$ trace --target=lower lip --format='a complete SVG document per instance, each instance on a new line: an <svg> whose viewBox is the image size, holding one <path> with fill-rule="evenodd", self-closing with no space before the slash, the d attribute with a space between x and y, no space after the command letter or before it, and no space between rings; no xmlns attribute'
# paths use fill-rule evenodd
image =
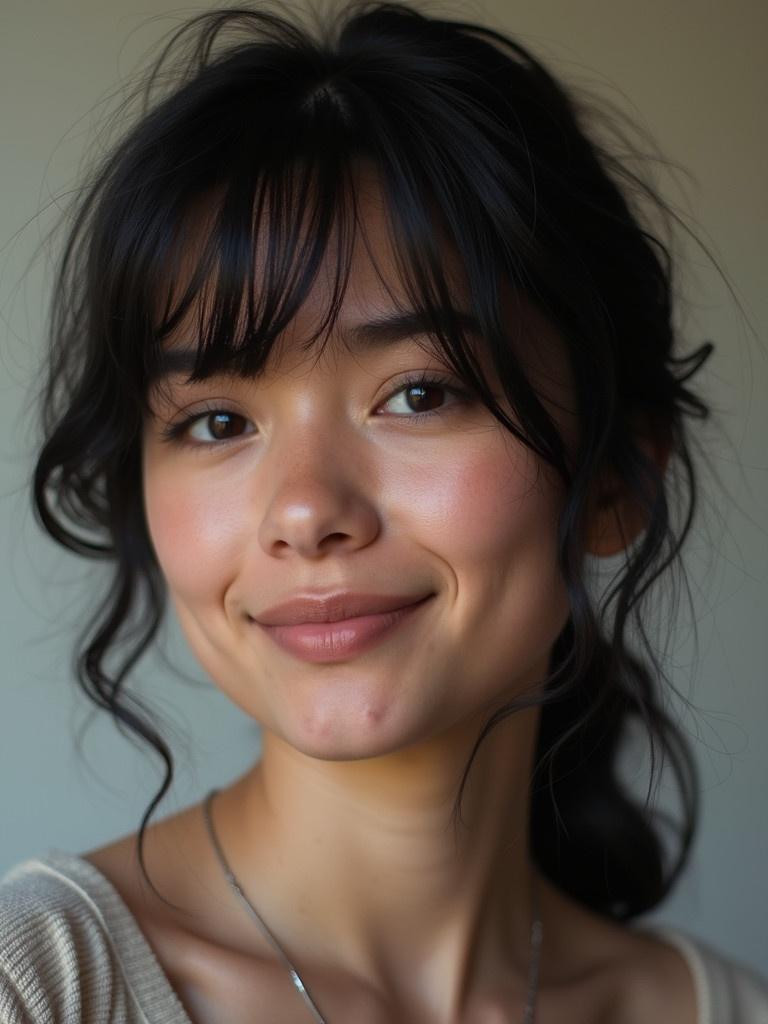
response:
<svg viewBox="0 0 768 1024"><path fill-rule="evenodd" d="M418 603L388 612L357 617L330 623L308 623L290 626L275 626L261 625L262 629L283 649L304 661L315 663L328 663L341 661L362 653L381 641L398 627L409 621L430 599L431 595Z"/></svg>

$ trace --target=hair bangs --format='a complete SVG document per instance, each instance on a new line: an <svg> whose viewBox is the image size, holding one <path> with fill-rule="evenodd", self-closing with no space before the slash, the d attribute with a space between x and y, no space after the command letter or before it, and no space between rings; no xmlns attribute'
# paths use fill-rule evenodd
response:
<svg viewBox="0 0 768 1024"><path fill-rule="evenodd" d="M257 377L262 373L276 342L303 306L322 266L332 263L336 269L330 305L318 329L303 343L309 348L335 321L349 274L353 236L340 173L320 175L309 168L303 176L287 166L233 179L218 195L202 196L179 225L170 267L155 305L159 313L148 347L147 375L151 383L163 363L163 352L175 346L196 353L190 380L200 380L222 371ZM333 260L325 259L333 247Z"/></svg>
<svg viewBox="0 0 768 1024"><path fill-rule="evenodd" d="M514 351L537 340L520 334L515 345L501 315L500 288L509 286L519 306L536 271L529 259L531 225L535 220L535 189L523 138L516 141L508 165L498 161L498 131L488 116L482 83L466 73L459 77L447 49L442 60L447 97L424 87L437 65L426 66L393 36L391 52L348 60L347 51L361 43L342 31L336 51L323 51L296 30L281 58L253 73L259 43L216 59L209 41L205 56L210 61L187 86L152 113L134 137L116 178L136 179L136 169L156 160L155 174L143 174L142 194L132 196L121 225L112 218L110 252L118 294L109 298L112 308L123 306L123 330L112 333L116 367L139 361L136 374L121 374L129 402L143 401L160 380L164 350L175 345L196 352L190 380L224 371L257 377L263 371L278 339L299 312L323 265L333 264L335 277L326 315L304 345L327 344L343 303L358 229L356 166L367 160L379 175L399 278L411 306L430 326L428 344L484 403L503 426L564 473L565 463L560 437ZM458 289L479 330L468 338L452 301ZM513 416L499 403L483 366L486 354ZM157 135L167 120L163 151L157 156ZM277 28L255 20L266 35ZM448 272L446 255L456 263Z"/></svg>

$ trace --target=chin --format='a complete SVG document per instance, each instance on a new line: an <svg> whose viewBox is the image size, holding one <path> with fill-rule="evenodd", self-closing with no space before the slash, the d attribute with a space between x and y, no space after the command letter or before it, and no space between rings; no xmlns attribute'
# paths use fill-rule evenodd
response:
<svg viewBox="0 0 768 1024"><path fill-rule="evenodd" d="M384 712L378 707L365 706L358 709L344 708L343 714L331 709L315 709L282 733L283 740L305 755L325 761L348 761L378 758L403 750L427 739L425 726L420 727L414 722L407 723L393 713Z"/></svg>

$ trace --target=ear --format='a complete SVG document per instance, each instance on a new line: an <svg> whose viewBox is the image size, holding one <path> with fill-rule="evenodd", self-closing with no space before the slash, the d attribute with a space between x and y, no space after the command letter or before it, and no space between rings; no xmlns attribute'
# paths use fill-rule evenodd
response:
<svg viewBox="0 0 768 1024"><path fill-rule="evenodd" d="M645 513L615 474L609 473L598 478L590 501L586 531L585 549L589 554L599 557L610 557L629 547L647 526ZM639 448L656 466L661 477L665 475L671 451L671 440L644 436L635 438Z"/></svg>

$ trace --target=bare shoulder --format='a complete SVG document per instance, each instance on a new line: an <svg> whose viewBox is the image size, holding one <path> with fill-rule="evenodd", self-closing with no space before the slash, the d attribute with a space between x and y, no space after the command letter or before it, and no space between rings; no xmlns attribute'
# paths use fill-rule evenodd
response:
<svg viewBox="0 0 768 1024"><path fill-rule="evenodd" d="M698 1024L698 1010L693 976L685 959L677 949L651 933L606 918L578 903L546 881L543 892L550 921L557 925L545 932L545 946L549 946L551 965L556 965L549 989L550 1016L541 1020L564 1021L581 1020L608 1024Z"/></svg>
<svg viewBox="0 0 768 1024"><path fill-rule="evenodd" d="M184 811L150 825L145 834L144 860L151 886L141 870L138 858L138 837L136 833L127 834L110 843L84 852L80 856L95 867L110 883L120 896L170 980L177 984L187 971L189 964L197 961L196 929L190 925L199 918L200 905L194 883L195 863L198 857L194 841L194 828L190 812Z"/></svg>
<svg viewBox="0 0 768 1024"><path fill-rule="evenodd" d="M692 971L682 954L673 946L656 937L627 930L623 937L620 956L616 964L616 998L608 1018L612 1024L647 1024L652 1021L656 1024L698 1024L699 1010Z"/></svg>
<svg viewBox="0 0 768 1024"><path fill-rule="evenodd" d="M195 860L193 837L194 829L192 809L187 809L150 825L144 834L143 856L151 886L141 870L138 857L138 833L129 833L103 846L83 852L80 856L99 870L112 884L134 915L141 920L168 917L168 906L153 892L152 885L160 892L168 903L175 903L180 897L187 898L188 886L181 887L179 883L186 874L187 863Z"/></svg>

